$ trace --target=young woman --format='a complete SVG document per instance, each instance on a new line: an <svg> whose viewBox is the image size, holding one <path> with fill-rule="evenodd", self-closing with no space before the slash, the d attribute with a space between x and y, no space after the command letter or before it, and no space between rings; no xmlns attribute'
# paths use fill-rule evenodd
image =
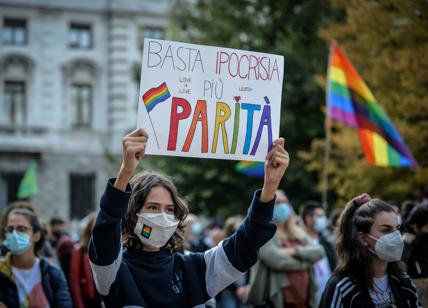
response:
<svg viewBox="0 0 428 308"><path fill-rule="evenodd" d="M391 205L379 199L370 199L369 195L365 194L350 201L345 208L340 219L340 227L337 248L338 255L341 262L328 282L319 307L422 307L418 299L414 285L409 276L404 272L403 267L399 262L403 251L403 241L399 231L398 216Z"/></svg>
<svg viewBox="0 0 428 308"><path fill-rule="evenodd" d="M123 138L123 161L117 178L109 181L105 192L101 199L101 206L92 233L89 249L89 256L97 289L102 296L107 307L203 307L204 303L238 278L256 262L258 249L274 235L276 227L272 220L275 192L288 165L289 159L284 147L284 139L274 141L272 149L268 154L263 189L256 191L246 219L237 232L206 252L186 255L174 251L181 243L183 234L181 229L188 210L186 205L177 193L176 187L167 177L154 173L144 173L136 175L131 181L132 188L128 183L144 153L148 136L144 130L138 129Z"/></svg>
<svg viewBox="0 0 428 308"><path fill-rule="evenodd" d="M298 218L283 192L279 191L277 195L274 213L274 219L277 225L277 231L274 237L265 245L261 248L257 264L252 270L250 275L251 285L248 296L247 303L263 307L281 307L294 308L315 307L316 303L315 294L317 289L312 265L321 259L325 256L325 252L321 245L314 245L310 243L308 235L305 232L297 223Z"/></svg>
<svg viewBox="0 0 428 308"><path fill-rule="evenodd" d="M42 231L42 227L35 212L25 208L15 208L7 216L6 225L4 228L6 238L3 243L9 251L5 257L0 260L0 307L72 307L72 304L66 281L61 270L44 259L40 259L36 256L36 252L42 247L45 239L45 235Z"/></svg>
<svg viewBox="0 0 428 308"><path fill-rule="evenodd" d="M86 217L86 225L82 233L78 244L75 245L71 253L69 270L69 284L74 306L76 308L83 308L87 307L96 308L101 307L101 298L97 293L95 287L89 262L88 252L89 241L91 233L96 217L96 213L94 212L87 216Z"/></svg>

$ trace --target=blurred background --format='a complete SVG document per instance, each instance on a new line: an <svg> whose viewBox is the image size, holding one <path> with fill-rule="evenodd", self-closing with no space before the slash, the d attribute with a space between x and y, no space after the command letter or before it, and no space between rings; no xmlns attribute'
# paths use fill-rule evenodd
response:
<svg viewBox="0 0 428 308"><path fill-rule="evenodd" d="M329 209L343 206L345 200L363 192L399 204L406 199L428 199L428 35L428 2L424 0L366 1L346 0L99 0L0 0L0 213L10 201L29 198L46 221L53 217L77 221L96 209L107 178L114 176L121 162L121 138L136 127L136 118L141 61L144 37L220 46L285 55L285 65L280 135L285 137L292 162L281 186L296 209L306 200L321 200L325 125L325 90L329 43L336 39L399 131L421 168L390 168L369 166L365 160L355 130L333 122L330 153L328 197ZM171 157L149 157L141 164L141 169L156 169L173 176L193 212L220 221L232 215L245 213L253 190L262 185L262 179L248 177L235 171L233 161L191 159ZM25 173L27 180L26 189L20 186Z"/></svg>

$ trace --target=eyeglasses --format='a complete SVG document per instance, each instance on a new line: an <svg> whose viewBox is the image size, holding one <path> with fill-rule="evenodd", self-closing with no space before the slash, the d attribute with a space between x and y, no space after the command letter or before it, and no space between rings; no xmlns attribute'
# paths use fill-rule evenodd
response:
<svg viewBox="0 0 428 308"><path fill-rule="evenodd" d="M5 233L12 233L15 229L17 232L26 233L30 230L33 230L33 228L22 225L19 225L15 227L13 226L7 226L5 229Z"/></svg>

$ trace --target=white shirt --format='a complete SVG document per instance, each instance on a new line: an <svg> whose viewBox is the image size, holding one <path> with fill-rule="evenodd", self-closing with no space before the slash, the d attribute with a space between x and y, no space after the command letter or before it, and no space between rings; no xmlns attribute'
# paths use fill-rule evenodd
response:
<svg viewBox="0 0 428 308"><path fill-rule="evenodd" d="M40 261L37 257L34 264L31 269L23 269L17 268L12 266L12 272L15 278L16 285L17 287L20 305L22 307L50 307L48 302L41 283L41 273L39 265Z"/></svg>
<svg viewBox="0 0 428 308"><path fill-rule="evenodd" d="M386 275L379 278L373 278L373 284L369 291L372 300L376 308L383 308L396 307L396 302L391 289L389 285L388 276Z"/></svg>

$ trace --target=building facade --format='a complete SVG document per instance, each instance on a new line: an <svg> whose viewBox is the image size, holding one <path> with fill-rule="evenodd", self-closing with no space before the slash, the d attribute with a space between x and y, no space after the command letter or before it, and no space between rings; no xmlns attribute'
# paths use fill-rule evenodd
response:
<svg viewBox="0 0 428 308"><path fill-rule="evenodd" d="M118 161L113 158L121 153L121 139L125 133L135 129L138 97L138 84L135 80L135 66L141 62L143 37L163 38L173 0L0 0L1 35L0 40L0 213L9 202L16 199L17 190L22 177L31 162L37 162L39 194L30 199L45 220L58 216L68 219L79 219L98 207L99 196L103 191L107 178L116 172Z"/></svg>

